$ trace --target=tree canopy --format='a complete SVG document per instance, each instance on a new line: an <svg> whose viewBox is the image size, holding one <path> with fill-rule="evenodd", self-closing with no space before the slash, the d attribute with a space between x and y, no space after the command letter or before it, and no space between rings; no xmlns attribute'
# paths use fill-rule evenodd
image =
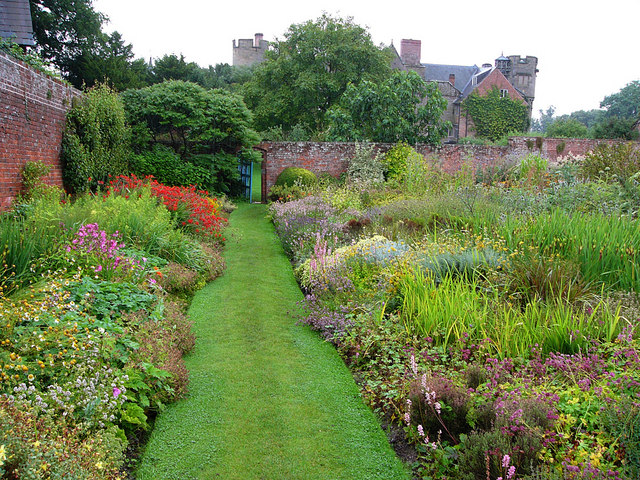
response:
<svg viewBox="0 0 640 480"><path fill-rule="evenodd" d="M324 129L325 114L340 98L350 83L357 83L362 80L381 81L390 74L390 59L383 49L374 45L366 29L355 24L351 18L344 19L323 14L318 20L291 25L282 40L276 41L266 55L266 60L256 68L253 78L245 84L244 93L246 102L255 114L257 127L262 130L280 125L286 132L299 123L314 132Z"/></svg>
<svg viewBox="0 0 640 480"><path fill-rule="evenodd" d="M584 138L588 137L588 127L574 118L567 118L565 119L557 119L548 126L546 132L546 136L560 138Z"/></svg>
<svg viewBox="0 0 640 480"><path fill-rule="evenodd" d="M329 129L329 138L338 141L365 141L394 143L398 142L439 144L450 125L440 119L447 103L435 83L426 83L416 72L404 72L396 71L386 80L379 83L365 80L357 84L350 84L338 103L331 108L326 116Z"/></svg>
<svg viewBox="0 0 640 480"><path fill-rule="evenodd" d="M256 154L250 148L260 140L257 134L251 127L252 115L238 95L222 90L208 90L194 83L177 80L171 80L141 89L125 91L122 95L128 119L132 127L135 148L137 152L149 151L159 144L171 147L183 161L209 168L213 182L209 187L215 191L226 191L237 175L238 156L253 159Z"/></svg>
<svg viewBox="0 0 640 480"><path fill-rule="evenodd" d="M637 119L640 114L640 79L629 83L618 92L614 94L605 97L599 106L606 109L606 115L609 117L614 117L632 119Z"/></svg>
<svg viewBox="0 0 640 480"><path fill-rule="evenodd" d="M46 61L51 63L61 72L62 76L78 88L89 87L106 80L118 90L139 87L146 84L146 66L142 60L133 61L132 45L125 43L118 31L109 35L102 32L102 27L107 18L99 12L95 11L90 0L30 0L31 12L37 53Z"/></svg>

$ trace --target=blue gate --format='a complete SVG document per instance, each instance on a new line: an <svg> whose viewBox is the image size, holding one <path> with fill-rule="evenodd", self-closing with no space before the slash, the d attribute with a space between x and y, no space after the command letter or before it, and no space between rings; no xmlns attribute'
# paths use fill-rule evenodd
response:
<svg viewBox="0 0 640 480"><path fill-rule="evenodd" d="M251 203L252 181L253 162L241 162L238 167L240 173L243 192L244 197L248 199Z"/></svg>

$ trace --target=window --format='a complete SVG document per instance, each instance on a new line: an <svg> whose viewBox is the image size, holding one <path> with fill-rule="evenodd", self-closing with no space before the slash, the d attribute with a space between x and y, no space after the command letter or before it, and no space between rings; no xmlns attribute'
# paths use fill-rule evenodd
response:
<svg viewBox="0 0 640 480"><path fill-rule="evenodd" d="M509 93L507 89L500 89L500 97L503 98L508 97L508 93Z"/></svg>
<svg viewBox="0 0 640 480"><path fill-rule="evenodd" d="M472 79L472 85L475 86L477 85L477 76L473 76Z"/></svg>

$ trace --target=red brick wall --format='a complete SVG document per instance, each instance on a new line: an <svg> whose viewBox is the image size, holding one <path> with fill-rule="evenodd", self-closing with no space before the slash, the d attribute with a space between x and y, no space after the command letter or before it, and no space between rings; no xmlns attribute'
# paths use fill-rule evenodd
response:
<svg viewBox="0 0 640 480"><path fill-rule="evenodd" d="M33 69L24 63L0 51L0 210L6 210L21 189L21 171L27 161L42 161L53 166L52 172L46 180L51 184L62 186L62 172L60 164L60 154L62 133L65 122L65 115L71 104L71 100L81 92Z"/></svg>
<svg viewBox="0 0 640 480"><path fill-rule="evenodd" d="M437 159L444 170L450 173L457 171L464 163L470 162L477 168L485 168L508 159L516 160L530 153L540 154L552 163L556 162L559 156L565 157L570 153L575 156L583 155L592 150L600 143L616 143L616 141L604 140L543 138L541 151L536 147L536 137L511 137L508 146L491 146L446 144L439 147L433 147L426 145L419 145L414 148L424 156L432 156ZM263 142L257 148L263 154L262 175L262 195L264 199L279 174L288 166L303 167L317 174L328 173L336 177L347 170L349 159L353 157L355 150L355 143L276 142ZM394 145L388 144L375 144L376 149L380 152L385 152ZM566 143L563 152L558 156L557 145L562 142Z"/></svg>

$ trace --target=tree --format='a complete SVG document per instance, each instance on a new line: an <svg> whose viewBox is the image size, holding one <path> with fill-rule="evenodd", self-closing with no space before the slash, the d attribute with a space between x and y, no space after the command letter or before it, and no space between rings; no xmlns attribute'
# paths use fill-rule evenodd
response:
<svg viewBox="0 0 640 480"><path fill-rule="evenodd" d="M90 87L109 78L109 83L119 89L138 87L146 84L146 68L143 61L132 61L133 56L131 44L125 44L119 32L108 35L102 32L102 24L108 20L103 14L94 10L90 0L30 0L36 48L37 53L57 68L65 79L70 81L76 88Z"/></svg>
<svg viewBox="0 0 640 480"><path fill-rule="evenodd" d="M606 115L609 117L616 117L628 119L637 119L640 113L640 80L630 82L617 93L605 97L599 106L606 109Z"/></svg>
<svg viewBox="0 0 640 480"><path fill-rule="evenodd" d="M544 133L547 129L554 121L555 107L552 105L547 108L545 113L541 108L539 111L540 115L540 119L534 119L532 123L531 132L537 132Z"/></svg>
<svg viewBox="0 0 640 480"><path fill-rule="evenodd" d="M200 67L194 62L187 63L182 53L179 58L174 54L170 55L165 55L161 58L156 60L152 70L152 83L161 83L167 80L181 80L201 84L202 82L202 76Z"/></svg>
<svg viewBox="0 0 640 480"><path fill-rule="evenodd" d="M593 138L600 139L614 139L637 140L639 136L638 131L633 128L635 120L630 118L610 117L603 119L594 126L592 132Z"/></svg>
<svg viewBox="0 0 640 480"><path fill-rule="evenodd" d="M95 11L91 4L91 0L30 0L30 4L34 34L37 52L46 60L50 62L60 70L63 76L67 77L73 73L77 75L75 62L82 54L95 49L102 39L101 27L106 18L100 13Z"/></svg>
<svg viewBox="0 0 640 480"><path fill-rule="evenodd" d="M618 92L604 98L600 106L606 109L599 121L594 125L592 134L594 138L608 138L612 139L616 138L630 140L638 139L638 132L632 127L640 117L640 81L633 81L628 84Z"/></svg>
<svg viewBox="0 0 640 480"><path fill-rule="evenodd" d="M475 91L464 100L463 107L474 122L477 136L495 141L512 132L525 132L528 127L529 117L527 105L523 102L506 97L501 97L499 89L495 86L488 94L481 96Z"/></svg>
<svg viewBox="0 0 640 480"><path fill-rule="evenodd" d="M222 88L233 91L239 90L242 85L250 80L253 74L254 67L244 66L232 66L228 64L216 64L215 67L210 65L208 68L201 68L202 85L206 88Z"/></svg>
<svg viewBox="0 0 640 480"><path fill-rule="evenodd" d="M352 18L334 18L324 13L318 20L291 25L283 40L275 42L271 51L267 52L265 61L256 68L253 78L245 84L244 92L245 100L256 116L256 126L262 130L280 125L287 132L296 124L301 124L312 132L324 129L325 114L340 98L350 83L357 83L363 80L379 81L390 75L390 59L384 50L374 45L367 30L355 24Z"/></svg>
<svg viewBox="0 0 640 480"><path fill-rule="evenodd" d="M377 84L371 81L365 80L356 85L350 84L338 103L328 111L327 118L330 138L337 141L366 141L392 143L398 142L439 144L450 125L440 119L447 103L435 83L426 83L416 72L404 72L396 71L388 79Z"/></svg>
<svg viewBox="0 0 640 480"><path fill-rule="evenodd" d="M137 139L135 146L138 152L148 151L158 144L168 145L180 156L181 160L199 166L206 166L211 172L212 183L208 187L213 191L221 192L228 191L238 176L237 166L239 157L257 161L256 153L251 149L259 140L257 133L251 128L252 116L241 97L223 90L208 90L194 83L172 80L137 90L130 90L121 94L134 135Z"/></svg>
<svg viewBox="0 0 640 480"><path fill-rule="evenodd" d="M588 128L583 124L576 120L571 118L565 119L557 119L546 129L546 137L567 138L586 138L588 135Z"/></svg>
<svg viewBox="0 0 640 480"><path fill-rule="evenodd" d="M604 114L603 110L594 109L587 111L581 110L573 112L567 118L575 119L589 128L593 127L595 124L601 120ZM563 116L558 118L564 118Z"/></svg>
<svg viewBox="0 0 640 480"><path fill-rule="evenodd" d="M100 82L107 83L117 90L122 91L131 88L140 88L148 85L149 69L143 59L133 60L132 44L126 44L118 32L109 35L104 35L103 41L92 51L85 51L72 62L72 69L68 76L69 81L75 85L83 85L90 87Z"/></svg>
<svg viewBox="0 0 640 480"><path fill-rule="evenodd" d="M117 93L103 83L91 89L82 97L76 100L67 115L66 126L62 141L61 157L63 169L63 179L65 186L69 191L78 193L96 189L100 183L107 183L109 175L118 175L126 172L128 163L130 130L126 124L123 105Z"/></svg>

